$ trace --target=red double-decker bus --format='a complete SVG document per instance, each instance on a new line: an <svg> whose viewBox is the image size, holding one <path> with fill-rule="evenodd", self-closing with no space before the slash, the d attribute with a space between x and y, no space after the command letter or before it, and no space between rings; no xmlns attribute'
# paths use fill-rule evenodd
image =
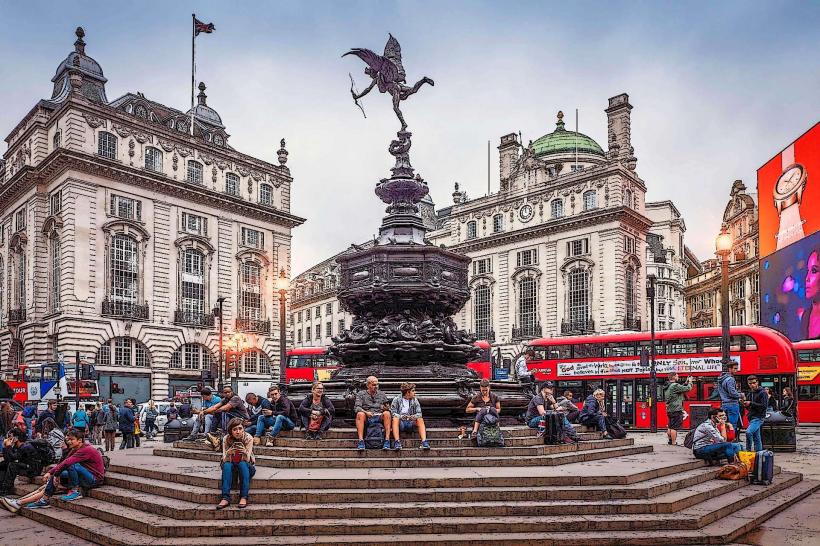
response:
<svg viewBox="0 0 820 546"><path fill-rule="evenodd" d="M798 419L801 424L820 423L820 340L808 340L794 343L797 362L797 407Z"/></svg>
<svg viewBox="0 0 820 546"><path fill-rule="evenodd" d="M650 428L650 388L649 369L639 363L643 348L650 349L650 332L631 333L539 339L530 343L536 354L528 365L538 381L549 380L556 382L556 393L571 391L578 405L597 388L605 389L608 414L617 416L625 426L641 429ZM721 370L721 328L658 331L655 336L657 383L658 428L665 428L667 423L663 393L668 372L677 371L684 380L689 374L694 377L693 389L687 394L684 408L690 415L693 404L718 406L720 401L709 399ZM739 364L738 389L747 390L744 377L753 374L760 378L762 386L770 387L772 394L779 399L785 386L795 388L796 372L794 353L790 340L778 332L757 325L731 327L730 358ZM690 426L688 416L683 427Z"/></svg>

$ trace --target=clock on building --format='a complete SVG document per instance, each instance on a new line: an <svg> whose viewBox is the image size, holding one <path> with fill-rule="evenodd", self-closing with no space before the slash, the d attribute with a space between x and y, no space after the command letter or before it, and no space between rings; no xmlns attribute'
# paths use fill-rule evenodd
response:
<svg viewBox="0 0 820 546"><path fill-rule="evenodd" d="M519 210L519 218L524 222L529 221L533 217L534 211L532 206L528 204L524 204Z"/></svg>

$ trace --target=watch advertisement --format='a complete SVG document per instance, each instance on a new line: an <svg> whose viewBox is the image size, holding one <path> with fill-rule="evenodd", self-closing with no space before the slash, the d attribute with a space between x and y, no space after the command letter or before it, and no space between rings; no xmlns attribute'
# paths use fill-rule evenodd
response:
<svg viewBox="0 0 820 546"><path fill-rule="evenodd" d="M764 258L820 230L820 122L814 126L757 170L759 210L759 256Z"/></svg>
<svg viewBox="0 0 820 546"><path fill-rule="evenodd" d="M760 295L761 309L760 324L780 331L793 341L820 338L820 232L816 232L762 259L760 263Z"/></svg>

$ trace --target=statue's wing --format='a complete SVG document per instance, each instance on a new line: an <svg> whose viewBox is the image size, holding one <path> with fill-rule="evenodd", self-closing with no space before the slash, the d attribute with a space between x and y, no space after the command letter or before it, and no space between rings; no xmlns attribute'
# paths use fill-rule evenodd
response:
<svg viewBox="0 0 820 546"><path fill-rule="evenodd" d="M406 82L406 74L402 64L401 47L397 39L390 34L384 50L384 57L390 61L395 65L397 72L397 77L396 81L402 82Z"/></svg>
<svg viewBox="0 0 820 546"><path fill-rule="evenodd" d="M386 60L385 58L370 50L365 48L354 48L341 56L355 55L365 62L369 67L377 71L381 71L382 70Z"/></svg>

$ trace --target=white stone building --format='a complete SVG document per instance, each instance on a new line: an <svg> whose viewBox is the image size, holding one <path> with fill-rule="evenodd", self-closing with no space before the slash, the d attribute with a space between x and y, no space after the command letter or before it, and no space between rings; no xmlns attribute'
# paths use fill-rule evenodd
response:
<svg viewBox="0 0 820 546"><path fill-rule="evenodd" d="M218 362L218 329L212 308L224 297L224 339L239 338L246 350L240 377L260 379L278 375L278 302L273 283L281 268L289 274L291 229L305 221L290 213L290 173L283 139L276 165L235 151L219 115L208 104L202 83L194 112L185 112L150 101L143 93L129 93L111 102L106 98L104 71L86 52L81 28L74 49L57 68L51 99L39 101L10 132L0 172L0 365L7 376L21 363L52 361L61 352L69 359L78 351L98 368L102 397L110 397L115 383L136 399L160 398L201 382L201 373Z"/></svg>

